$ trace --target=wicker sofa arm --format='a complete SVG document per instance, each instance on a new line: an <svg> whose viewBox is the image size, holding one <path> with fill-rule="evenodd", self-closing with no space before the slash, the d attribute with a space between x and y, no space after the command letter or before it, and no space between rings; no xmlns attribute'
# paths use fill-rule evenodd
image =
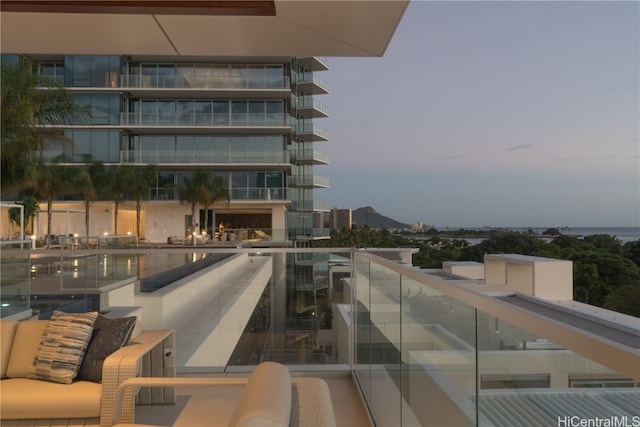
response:
<svg viewBox="0 0 640 427"><path fill-rule="evenodd" d="M114 405L113 424L126 423L132 423L134 412L125 408L133 403L133 395L138 387L164 387L187 386L222 386L226 385L233 386L246 385L249 379L248 377L236 378L206 377L175 377L171 378L167 377L163 378L159 377L133 377L123 381L117 389L115 394Z"/></svg>
<svg viewBox="0 0 640 427"><path fill-rule="evenodd" d="M116 393L120 384L130 378L134 378L140 375L146 376L175 377L174 354L174 335L172 330L147 330L131 340L128 344L106 358L103 366L100 423L100 427L111 427L113 422ZM135 404L132 390L127 397L118 413L133 414ZM167 389L162 403L175 403L174 389Z"/></svg>

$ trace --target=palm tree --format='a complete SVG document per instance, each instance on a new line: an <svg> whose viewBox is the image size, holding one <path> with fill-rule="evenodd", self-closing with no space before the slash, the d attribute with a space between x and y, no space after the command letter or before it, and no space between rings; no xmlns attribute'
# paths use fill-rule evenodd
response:
<svg viewBox="0 0 640 427"><path fill-rule="evenodd" d="M52 221L52 207L54 198L68 194L74 187L69 175L69 169L54 163L40 166L37 173L35 191L40 197L46 199L47 203L47 224L46 247L49 248L51 243L50 239L51 235Z"/></svg>
<svg viewBox="0 0 640 427"><path fill-rule="evenodd" d="M85 211L85 234L87 244L90 234L90 228L91 206L106 193L107 178L107 174L106 170L101 162L93 162L90 164L78 169L78 173L75 185L83 199Z"/></svg>
<svg viewBox="0 0 640 427"><path fill-rule="evenodd" d="M128 165L126 166L109 167L107 174L107 182L108 180L106 195L108 199L114 202L114 234L118 234L118 220L120 203L126 199L129 191L129 187L132 183L133 177L133 167Z"/></svg>
<svg viewBox="0 0 640 427"><path fill-rule="evenodd" d="M0 149L0 165L1 175L0 188L3 192L12 191L35 186L37 179L38 164L36 152L44 148L48 141L64 141L65 137L59 129L45 126L75 123L89 116L87 108L78 104L61 83L33 72L33 64L26 62L19 67L13 67L3 64L1 72L0 119L0 132L1 136Z"/></svg>
<svg viewBox="0 0 640 427"><path fill-rule="evenodd" d="M202 203L204 197L203 194L204 193L203 188L206 188L206 182L211 175L202 169L198 169L189 177L185 177L178 190L178 198L181 203L185 203L189 205L191 210L191 220L192 232L195 232L195 214L197 206Z"/></svg>
<svg viewBox="0 0 640 427"><path fill-rule="evenodd" d="M137 242L140 242L140 237L141 213L143 201L149 199L150 188L152 187L156 177L156 167L153 165L149 165L142 168L136 168L132 172L133 179L129 187L129 191L128 195L136 202L136 234Z"/></svg>
<svg viewBox="0 0 640 427"><path fill-rule="evenodd" d="M230 201L229 191L224 186L224 180L219 176L208 174L210 178L205 181L206 186L203 192L203 198L201 202L205 213L204 218L204 229L208 234L208 216L207 214L209 207L213 206L216 202L223 201Z"/></svg>

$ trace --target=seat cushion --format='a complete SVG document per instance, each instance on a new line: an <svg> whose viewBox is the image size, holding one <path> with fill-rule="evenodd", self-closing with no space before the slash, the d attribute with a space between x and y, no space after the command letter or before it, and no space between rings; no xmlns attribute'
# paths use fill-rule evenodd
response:
<svg viewBox="0 0 640 427"><path fill-rule="evenodd" d="M71 384L78 372L87 346L92 334L93 326L98 315L97 311L82 313L66 313L55 310L44 330L38 349L27 374L27 378L49 381L65 384Z"/></svg>
<svg viewBox="0 0 640 427"><path fill-rule="evenodd" d="M0 357L1 373L0 377L3 379L7 377L7 370L14 337L18 322L14 320L0 320Z"/></svg>
<svg viewBox="0 0 640 427"><path fill-rule="evenodd" d="M81 381L70 384L65 384L22 378L1 380L0 391L2 395L0 402L0 418L5 419L79 418L92 418L100 416L100 406L102 385L93 382Z"/></svg>
<svg viewBox="0 0 640 427"><path fill-rule="evenodd" d="M273 362L263 362L253 371L228 424L231 427L288 427L290 422L292 393L291 379L289 371L286 366Z"/></svg>
<svg viewBox="0 0 640 427"><path fill-rule="evenodd" d="M7 378L26 378L39 346L43 333L48 321L44 320L25 320L18 323L15 334L7 368Z"/></svg>

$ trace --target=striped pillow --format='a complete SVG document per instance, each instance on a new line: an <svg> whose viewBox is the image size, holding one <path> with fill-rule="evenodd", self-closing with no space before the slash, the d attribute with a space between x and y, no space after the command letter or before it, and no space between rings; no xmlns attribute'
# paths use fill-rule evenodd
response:
<svg viewBox="0 0 640 427"><path fill-rule="evenodd" d="M70 384L76 376L82 362L87 345L92 335L93 325L98 315L97 311L85 313L66 313L55 310L44 330L42 339L31 366L27 374L27 378L42 380L66 384Z"/></svg>

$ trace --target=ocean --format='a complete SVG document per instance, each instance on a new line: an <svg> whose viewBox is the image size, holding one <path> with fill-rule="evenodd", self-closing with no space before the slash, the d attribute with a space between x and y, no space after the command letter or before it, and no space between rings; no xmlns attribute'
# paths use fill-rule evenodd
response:
<svg viewBox="0 0 640 427"><path fill-rule="evenodd" d="M557 228L563 235L572 235L580 237L599 234L606 234L615 237L623 243L640 240L640 227L552 227L504 227L499 229L521 232L526 232L530 230L537 234L541 234L549 228ZM447 230L455 230L460 229L484 231L499 228L483 227L464 227L456 228L448 227L444 229L437 228L441 233ZM466 239L471 245L482 242L483 238L470 238Z"/></svg>
<svg viewBox="0 0 640 427"><path fill-rule="evenodd" d="M640 240L640 227L575 227L577 228L566 227L560 228L556 227L562 234L569 235L573 235L581 237L599 234L605 234L616 237L618 239L623 242ZM536 233L540 234L552 227L536 228L532 227L531 229ZM530 228L523 227L521 228L513 228L514 231L526 231Z"/></svg>

